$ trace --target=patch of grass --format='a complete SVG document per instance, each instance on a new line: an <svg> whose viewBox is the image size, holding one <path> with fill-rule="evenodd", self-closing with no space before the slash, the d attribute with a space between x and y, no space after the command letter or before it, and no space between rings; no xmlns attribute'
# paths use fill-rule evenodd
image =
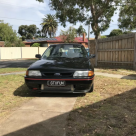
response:
<svg viewBox="0 0 136 136"><path fill-rule="evenodd" d="M0 74L8 73L17 72L26 71L28 69L26 68L0 68Z"/></svg>
<svg viewBox="0 0 136 136"><path fill-rule="evenodd" d="M95 92L86 94L86 96L78 98L73 109L68 118L67 126L66 128L66 132L68 136L135 136L136 132L135 126L136 124L136 80L117 79L100 76L96 76L95 81L94 87L94 91Z"/></svg>
<svg viewBox="0 0 136 136"><path fill-rule="evenodd" d="M100 72L105 73L114 74L127 75L136 76L136 71L135 70L123 69L110 69L104 68L106 69L102 68L104 69L100 68L97 68L96 72Z"/></svg>
<svg viewBox="0 0 136 136"><path fill-rule="evenodd" d="M6 118L9 113L13 110L14 110L18 107L23 103L33 98L34 97L28 97L32 94L31 93L28 89L26 85L24 83L24 78L23 76L25 75L10 75L6 76L0 76L0 121L1 121L5 118ZM14 93L17 89L17 94L15 95ZM26 97L21 97L21 96L25 96Z"/></svg>

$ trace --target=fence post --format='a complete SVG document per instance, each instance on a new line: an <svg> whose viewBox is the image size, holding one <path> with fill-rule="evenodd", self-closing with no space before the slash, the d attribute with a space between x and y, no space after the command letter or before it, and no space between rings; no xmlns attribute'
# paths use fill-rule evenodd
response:
<svg viewBox="0 0 136 136"><path fill-rule="evenodd" d="M134 35L134 62L133 65L135 71L136 69L136 32Z"/></svg>
<svg viewBox="0 0 136 136"><path fill-rule="evenodd" d="M38 55L39 53L39 46L38 48Z"/></svg>
<svg viewBox="0 0 136 136"><path fill-rule="evenodd" d="M95 66L97 66L98 56L98 39L95 39L95 56L96 54L95 61Z"/></svg>
<svg viewBox="0 0 136 136"><path fill-rule="evenodd" d="M22 58L22 47L20 47L21 53L21 60Z"/></svg>

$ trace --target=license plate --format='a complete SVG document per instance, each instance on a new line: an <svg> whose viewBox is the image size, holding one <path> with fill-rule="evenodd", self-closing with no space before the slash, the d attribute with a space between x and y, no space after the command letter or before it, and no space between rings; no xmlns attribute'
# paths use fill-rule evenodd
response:
<svg viewBox="0 0 136 136"><path fill-rule="evenodd" d="M50 86L65 86L66 85L65 81L47 81L47 85Z"/></svg>

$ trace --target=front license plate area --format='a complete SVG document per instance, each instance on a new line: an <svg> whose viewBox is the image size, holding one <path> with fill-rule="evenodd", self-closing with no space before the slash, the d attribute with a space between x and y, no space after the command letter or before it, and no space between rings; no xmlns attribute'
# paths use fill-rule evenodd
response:
<svg viewBox="0 0 136 136"><path fill-rule="evenodd" d="M47 81L47 85L50 86L54 86L52 87L57 86L63 86L61 87L66 86L66 82L64 81Z"/></svg>

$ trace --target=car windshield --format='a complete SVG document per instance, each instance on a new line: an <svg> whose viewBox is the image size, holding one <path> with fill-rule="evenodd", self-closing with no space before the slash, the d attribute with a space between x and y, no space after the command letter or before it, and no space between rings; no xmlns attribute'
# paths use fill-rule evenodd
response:
<svg viewBox="0 0 136 136"><path fill-rule="evenodd" d="M46 59L50 57L58 57L65 58L63 57L68 58L81 58L86 57L88 56L87 52L83 46L81 45L73 45L69 44L71 45L52 45L46 50L42 56L42 59Z"/></svg>

